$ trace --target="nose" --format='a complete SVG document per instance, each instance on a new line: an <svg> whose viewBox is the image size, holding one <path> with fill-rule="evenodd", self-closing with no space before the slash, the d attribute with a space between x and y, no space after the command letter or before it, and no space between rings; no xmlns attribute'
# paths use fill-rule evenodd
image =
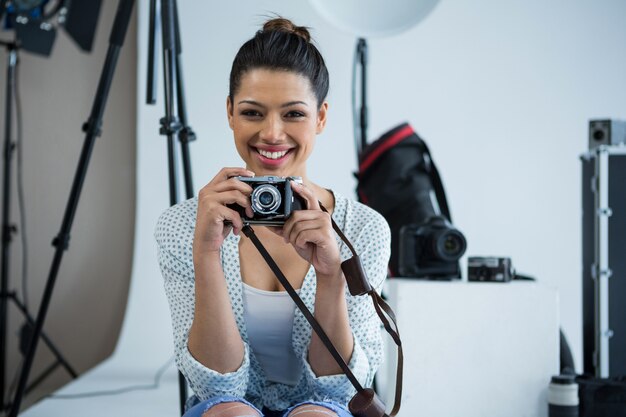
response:
<svg viewBox="0 0 626 417"><path fill-rule="evenodd" d="M268 115L265 119L259 133L259 137L263 142L273 143L282 141L285 137L284 127L283 122L279 116L270 116Z"/></svg>

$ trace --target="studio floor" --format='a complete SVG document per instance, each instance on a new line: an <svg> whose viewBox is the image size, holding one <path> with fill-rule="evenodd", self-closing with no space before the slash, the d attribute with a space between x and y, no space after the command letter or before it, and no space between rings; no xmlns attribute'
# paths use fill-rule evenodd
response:
<svg viewBox="0 0 626 417"><path fill-rule="evenodd" d="M152 388L157 370L134 371L133 373L125 373L117 366L115 356L77 379L53 394L57 397L50 397L43 400L26 410L20 415L24 417L81 417L88 415L93 417L130 416L174 417L179 416L178 383L177 374L174 364L170 361L164 370L156 388ZM125 390L132 387L142 389ZM95 394L96 392L100 395L82 395L85 394Z"/></svg>

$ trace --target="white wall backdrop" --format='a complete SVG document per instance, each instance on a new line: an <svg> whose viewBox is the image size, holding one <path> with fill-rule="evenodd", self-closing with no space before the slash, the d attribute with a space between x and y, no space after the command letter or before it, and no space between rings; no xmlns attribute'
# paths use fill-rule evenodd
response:
<svg viewBox="0 0 626 417"><path fill-rule="evenodd" d="M588 119L601 117L626 118L626 2L619 0L442 1L428 18L402 35L370 41L370 95L371 138L404 121L409 121L430 146L443 177L455 223L468 238L467 254L511 256L518 271L536 276L543 283L560 289L562 325L571 342L579 371L581 364L581 215L579 154L585 151ZM325 57L331 74L330 113L327 131L320 137L308 171L314 180L350 196L356 184L351 173L355 170L350 101L351 71L355 39L324 21L306 1L250 0L214 2L181 0L178 5L182 26L184 73L190 122L199 139L191 147L196 192L223 166L240 165L225 116L225 101L231 62L239 46L253 35L268 15L275 12L313 29L313 35ZM138 45L139 57L137 223L134 268L127 318L118 352L133 358L133 365L158 366L172 351L169 313L157 264L152 232L159 213L168 205L165 139L158 135L158 119L163 115L162 88L159 83L159 103L155 108L144 105L147 16L147 3L140 2Z"/></svg>

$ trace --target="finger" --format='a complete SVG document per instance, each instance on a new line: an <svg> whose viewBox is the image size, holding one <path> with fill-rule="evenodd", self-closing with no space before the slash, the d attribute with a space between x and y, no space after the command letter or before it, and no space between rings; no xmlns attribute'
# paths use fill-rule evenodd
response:
<svg viewBox="0 0 626 417"><path fill-rule="evenodd" d="M244 208L251 208L250 198L238 190L234 190L217 193L214 198L216 202L223 205L230 204L237 204Z"/></svg>
<svg viewBox="0 0 626 417"><path fill-rule="evenodd" d="M292 238L292 244L296 247L304 249L310 244L317 245L323 241L321 229L317 228L301 230L297 235Z"/></svg>
<svg viewBox="0 0 626 417"><path fill-rule="evenodd" d="M249 217L253 217L254 213L252 209L250 200L250 196L253 190L251 186L244 182L243 182L236 178L232 178L228 180L218 184L214 186L214 191L221 193L225 193L229 191L234 192L239 192L244 196L245 200L245 205L240 202L238 204L244 208L247 216Z"/></svg>
<svg viewBox="0 0 626 417"><path fill-rule="evenodd" d="M216 221L219 221L225 224L231 225L233 228L233 233L238 234L244 225L241 217L238 212L225 206L220 206L217 210L217 216Z"/></svg>
<svg viewBox="0 0 626 417"><path fill-rule="evenodd" d="M240 180L234 177L233 177L225 181L212 185L212 189L217 192L221 192L231 190L238 190L247 195L251 194L253 190L251 186L247 183Z"/></svg>
<svg viewBox="0 0 626 417"><path fill-rule="evenodd" d="M233 180L240 183L244 186L243 187L235 188L231 188L227 186L213 185L209 184L201 189L198 196L199 205L209 207L216 203L219 204L237 204L244 208L248 217L252 217L253 213L250 202L249 191L241 181Z"/></svg>
<svg viewBox="0 0 626 417"><path fill-rule="evenodd" d="M317 211L313 210L297 210L292 212L291 213L288 222L298 222L306 220L321 219L329 219L330 215L327 213L321 211L321 210Z"/></svg>
<svg viewBox="0 0 626 417"><path fill-rule="evenodd" d="M250 199L247 195L239 194L239 192L238 191L234 191L236 199L237 200L230 203L226 202L225 204L231 204L235 203L244 209L246 216L249 218L253 217L254 213L252 208Z"/></svg>
<svg viewBox="0 0 626 417"><path fill-rule="evenodd" d="M283 226L283 236L289 236L291 233L293 228L302 222L309 221L313 220L321 222L322 224L326 223L330 224L327 214L321 211L309 210L299 210L292 212L289 218Z"/></svg>
<svg viewBox="0 0 626 417"><path fill-rule="evenodd" d="M309 232L316 231L315 238L312 242L316 243L320 242L323 238L323 224L317 220L308 220L299 222L292 227L288 234L285 230L283 235L286 240L295 246L302 247L302 242L298 243L304 233L307 236L311 237Z"/></svg>
<svg viewBox="0 0 626 417"><path fill-rule="evenodd" d="M291 180L290 182L293 190L305 200L307 204L307 208L310 210L321 210L319 204L318 200L312 190L297 182Z"/></svg>
<svg viewBox="0 0 626 417"><path fill-rule="evenodd" d="M251 177L255 176L254 172L250 171L245 168L239 167L226 167L221 169L218 173L209 183L214 184L227 180L232 177L240 176L244 176Z"/></svg>

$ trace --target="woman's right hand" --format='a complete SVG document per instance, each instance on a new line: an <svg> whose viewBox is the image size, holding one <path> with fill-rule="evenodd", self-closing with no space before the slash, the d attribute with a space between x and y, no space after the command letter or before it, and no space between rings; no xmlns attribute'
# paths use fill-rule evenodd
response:
<svg viewBox="0 0 626 417"><path fill-rule="evenodd" d="M223 168L211 181L200 190L198 198L198 207L193 246L196 253L218 252L225 238L231 230L237 235L243 227L243 222L238 212L228 207L227 204L237 204L245 208L246 214L251 218L253 214L249 197L252 191L252 187L245 183L233 177L240 176L254 176L254 173L244 168Z"/></svg>

